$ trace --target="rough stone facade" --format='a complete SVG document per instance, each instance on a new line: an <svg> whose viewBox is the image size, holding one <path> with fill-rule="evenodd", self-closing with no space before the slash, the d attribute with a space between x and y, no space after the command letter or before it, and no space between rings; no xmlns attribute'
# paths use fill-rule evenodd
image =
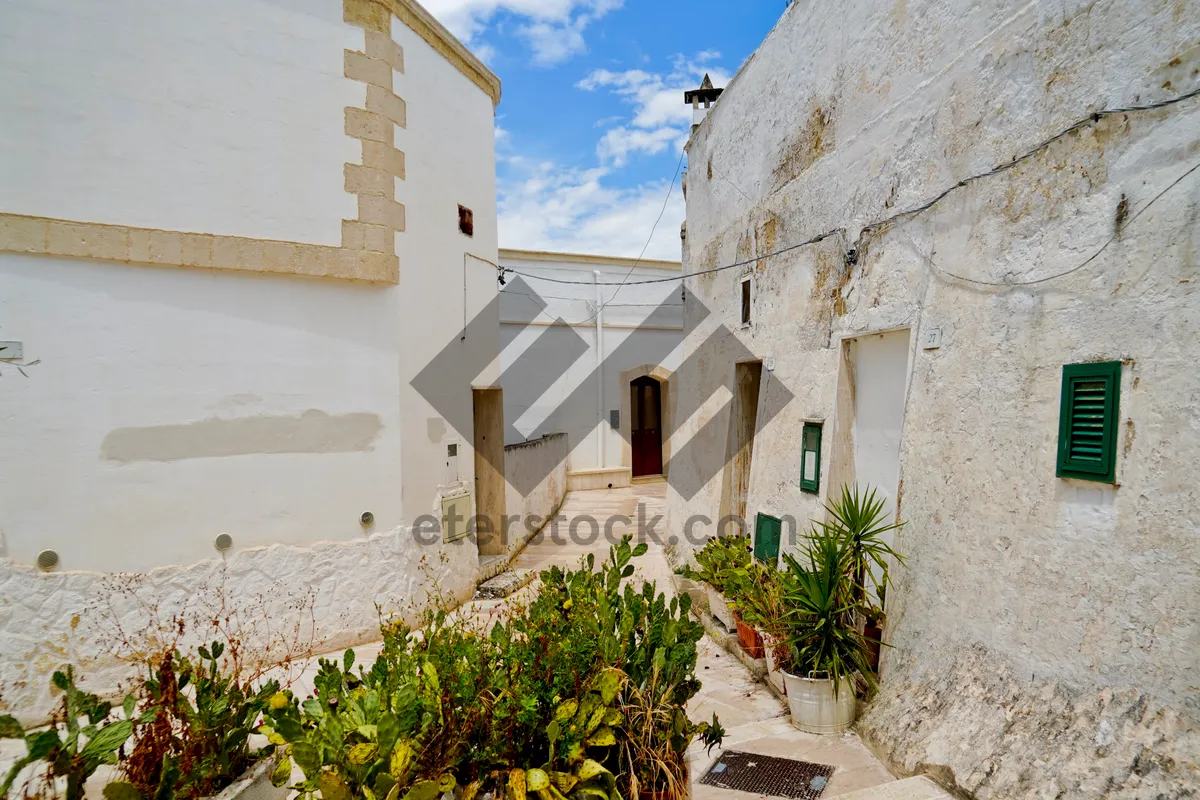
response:
<svg viewBox="0 0 1200 800"><path fill-rule="evenodd" d="M738 337L764 364L758 414L786 389L794 398L757 431L745 510L820 519L825 500L867 472L856 445L857 344L894 331L906 331L896 485L889 495L907 524L894 541L908 559L889 595L882 691L860 723L864 734L899 771L927 772L975 797L1186 797L1200 782L1197 719L1200 715L1200 543L1196 540L1198 433L1200 299L1195 295L1200 165L1200 97L1181 99L1200 85L1200 5L1195 0L1049 3L988 0L969 9L948 0L845 3L837 9L796 1L727 88L689 143L684 273L717 270L686 280L687 293L714 314L687 316L689 354L718 322L738 330L741 279L754 279L753 321ZM1116 483L1104 484L1055 477L1062 366L1093 361L1123 362ZM673 466L673 487L691 469L704 487L690 498L673 491L668 504L676 525L696 514L715 520L728 506L730 470L709 462L727 456L735 367L713 349L703 362L680 371L680 396L713 394L677 435L707 440L706 456ZM824 422L819 494L800 490L800 442L804 421ZM1179 99L1167 108L1097 113ZM941 330L940 347L923 348L929 330ZM994 174L983 174L1026 153L1033 154Z"/></svg>
<svg viewBox="0 0 1200 800"><path fill-rule="evenodd" d="M378 639L380 614L414 621L431 600L440 599L455 605L473 594L478 562L473 538L442 545L440 532L425 526L418 535L410 526L352 541L323 542L307 546L276 545L250 549L187 566L162 567L145 573L110 574L80 571L48 573L0 559L0 709L30 724L45 720L58 699L51 694L50 674L67 662L74 665L85 689L119 697L121 685L137 668L129 659L173 637L176 619L185 623L181 645L188 648L220 638L205 623L233 615L229 628L243 643L249 658L271 663L292 654L323 653Z"/></svg>

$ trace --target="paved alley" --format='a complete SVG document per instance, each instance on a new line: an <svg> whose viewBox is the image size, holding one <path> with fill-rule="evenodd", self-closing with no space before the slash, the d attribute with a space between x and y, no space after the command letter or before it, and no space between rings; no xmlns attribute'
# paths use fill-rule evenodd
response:
<svg viewBox="0 0 1200 800"><path fill-rule="evenodd" d="M842 736L816 736L793 728L787 709L763 684L755 681L744 665L707 635L699 642L697 675L704 685L688 709L694 721L708 720L715 712L727 732L723 748L756 754L803 760L835 767L835 772L820 797L826 800L846 796L846 800L937 800L950 797L924 777L897 781L852 732ZM665 514L666 482L653 482L626 488L569 493L564 503L556 535L548 528L529 542L512 563L511 571L540 571L554 565L571 568L590 552L599 560L606 558L611 541L602 534L607 523L616 542L626 533L643 536L638 519L647 527L656 516L664 515L654 528L656 536L641 538L650 545L647 554L636 561L635 577L655 581L661 589L673 594L672 573L662 552L661 539L666 537ZM719 747L708 753L695 745L688 754L695 800L771 797L708 786L698 783L722 751ZM459 610L483 621L502 615L506 607L530 599L538 586L536 580L504 599L474 599ZM369 664L378 650L373 646L354 648L361 662ZM587 518L599 522L600 536L589 536L595 529ZM609 521L618 516L631 519L630 523Z"/></svg>

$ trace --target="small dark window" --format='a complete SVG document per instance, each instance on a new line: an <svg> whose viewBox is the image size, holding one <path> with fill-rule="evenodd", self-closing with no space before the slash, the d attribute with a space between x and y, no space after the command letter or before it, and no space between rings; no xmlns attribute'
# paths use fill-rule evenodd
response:
<svg viewBox="0 0 1200 800"><path fill-rule="evenodd" d="M741 325L749 325L751 320L752 287L750 278L744 278L741 283Z"/></svg>
<svg viewBox="0 0 1200 800"><path fill-rule="evenodd" d="M458 452L458 447L456 443L452 444L447 444L447 457L457 457Z"/></svg>
<svg viewBox="0 0 1200 800"><path fill-rule="evenodd" d="M467 236L473 237L473 214L472 210L461 205L458 206L459 220L459 228L460 232Z"/></svg>
<svg viewBox="0 0 1200 800"><path fill-rule="evenodd" d="M1118 427L1121 362L1065 365L1063 368L1057 465L1057 476L1109 483L1115 483L1116 442Z"/></svg>
<svg viewBox="0 0 1200 800"><path fill-rule="evenodd" d="M804 423L802 437L801 469L800 486L802 491L810 493L818 493L820 478L820 458L822 427L821 423Z"/></svg>

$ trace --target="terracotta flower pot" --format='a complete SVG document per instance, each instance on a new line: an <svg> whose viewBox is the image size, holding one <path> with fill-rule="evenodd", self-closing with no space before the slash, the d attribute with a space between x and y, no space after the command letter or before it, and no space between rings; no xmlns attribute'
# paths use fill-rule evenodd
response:
<svg viewBox="0 0 1200 800"><path fill-rule="evenodd" d="M780 669L777 654L778 649L784 646L782 640L770 634L763 634L763 642L765 658L767 663L767 678L780 694L786 695L786 683L784 679L784 672Z"/></svg>
<svg viewBox="0 0 1200 800"><path fill-rule="evenodd" d="M742 647L751 658L759 659L764 657L763 639L757 630L743 621L740 617L735 616L735 620L737 631L739 641Z"/></svg>
<svg viewBox="0 0 1200 800"><path fill-rule="evenodd" d="M873 671L878 672L883 631L881 627L871 625L867 625L864 630L864 637L867 641L868 657L867 656L868 664Z"/></svg>

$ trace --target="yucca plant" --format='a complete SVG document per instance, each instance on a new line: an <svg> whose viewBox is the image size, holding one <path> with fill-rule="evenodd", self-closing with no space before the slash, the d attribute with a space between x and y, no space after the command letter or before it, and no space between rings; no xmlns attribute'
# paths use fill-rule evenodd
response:
<svg viewBox="0 0 1200 800"><path fill-rule="evenodd" d="M797 674L827 673L832 680L835 696L843 678L851 678L855 672L861 673L869 685L874 686L874 678L868 663L868 642L856 626L854 616L859 607L856 597L856 585L848 568L854 553L847 539L823 527L814 527L802 562L790 554L783 555L787 568L782 578L789 647L793 668Z"/></svg>
<svg viewBox="0 0 1200 800"><path fill-rule="evenodd" d="M846 568L853 579L855 600L865 607L869 582L876 595L881 599L888 583L888 559L893 558L900 564L904 564L904 558L883 539L883 534L901 528L904 523L899 521L888 522L884 509L885 502L874 488L867 487L865 491L845 485L838 499L827 503L828 521L815 523L822 533L845 540L848 549Z"/></svg>

